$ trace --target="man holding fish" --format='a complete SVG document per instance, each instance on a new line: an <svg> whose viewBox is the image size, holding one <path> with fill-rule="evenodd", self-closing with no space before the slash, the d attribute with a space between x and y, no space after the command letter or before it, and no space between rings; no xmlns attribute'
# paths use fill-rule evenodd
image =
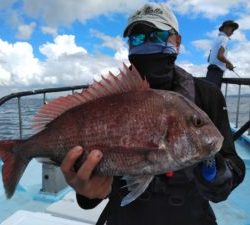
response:
<svg viewBox="0 0 250 225"><path fill-rule="evenodd" d="M181 42L177 19L171 10L164 4L149 3L145 5L129 17L127 26L124 32L124 37L128 37L129 51L129 59L132 65L136 68L143 78L149 82L150 88L155 89L169 90L180 93L205 111L223 136L224 140L219 152L213 157L204 161L176 171L166 171L166 173L155 176L145 191L129 204L120 205L123 198L133 187L138 188L138 183L134 180L130 187L119 177L93 175L95 168L105 156L101 150L95 149L89 153L86 160L77 172L73 169L75 163L86 149L78 146L69 151L61 166L63 172L68 183L75 189L79 205L83 208L87 209L95 207L105 198L109 197L109 202L101 216L98 223L102 225L106 220L108 225L126 224L127 225L150 224L194 225L217 224L215 216L208 201L219 202L225 200L234 188L242 182L245 172L244 163L236 153L230 129L226 107L224 99L220 91L205 81L193 77L181 68L175 65L175 61L178 54ZM141 115L142 120L145 115Z"/></svg>
<svg viewBox="0 0 250 225"><path fill-rule="evenodd" d="M0 158L4 161L2 174L5 191L8 199L14 194L16 186L30 160L35 157L49 158L52 163L60 165L67 182L76 191L78 203L82 208L89 209L95 207L105 198L109 198L109 202L99 219L98 224L119 225L123 224L128 225L167 225L216 225L216 219L208 201L218 202L225 200L234 188L242 182L245 172L245 165L236 153L229 124L224 98L219 89L210 83L194 77L175 64L181 42L177 19L166 4L148 3L131 15L123 37L128 37L130 68L125 65L118 76L110 75L99 82L94 82L87 90L54 100L41 108L33 121L38 133L26 140L18 140L0 141Z"/></svg>

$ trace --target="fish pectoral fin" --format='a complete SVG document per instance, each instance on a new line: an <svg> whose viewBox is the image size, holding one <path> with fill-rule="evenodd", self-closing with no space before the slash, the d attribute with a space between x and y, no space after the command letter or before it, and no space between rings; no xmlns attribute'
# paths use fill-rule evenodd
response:
<svg viewBox="0 0 250 225"><path fill-rule="evenodd" d="M152 180L154 176L150 175L143 175L139 176L123 176L122 180L123 179L126 180L127 185L123 187L127 187L129 191L129 194L128 194L122 199L121 206L124 206L132 202L144 192Z"/></svg>
<svg viewBox="0 0 250 225"><path fill-rule="evenodd" d="M163 150L167 150L168 149L168 145L166 139L167 141L168 132L168 128L167 128L164 133L160 140L159 145L159 149Z"/></svg>

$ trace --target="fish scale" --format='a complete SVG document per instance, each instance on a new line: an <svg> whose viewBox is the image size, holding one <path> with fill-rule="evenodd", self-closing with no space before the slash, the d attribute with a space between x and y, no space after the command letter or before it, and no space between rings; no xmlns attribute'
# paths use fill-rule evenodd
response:
<svg viewBox="0 0 250 225"><path fill-rule="evenodd" d="M78 132L83 134L85 146L93 146L101 144L105 144L118 146L121 144L120 141L124 134L130 133L129 137L134 139L129 144L137 146L142 142L143 136L137 137L137 131L133 129L136 127L139 130L145 130L149 129L150 123L148 123L151 117L155 117L149 113L147 113L146 118L149 117L147 120L147 123L141 120L141 115L133 110L124 114L123 104L119 104L119 108L113 107L107 110L106 103L103 104L104 108L103 109L99 108L98 110L91 110L96 108L96 105L100 105L98 101L97 103L91 104L87 107L85 107L82 113L86 115L81 120L81 124L84 124ZM146 106L140 107L137 101L134 101L133 106L131 103L131 107L136 106L140 108L146 108ZM133 99L134 93L128 94L131 96L128 96L126 102L131 101L130 98ZM148 139L146 131L145 133L146 138L144 139ZM113 114L114 110L116 113L115 117ZM78 115L72 116L78 118ZM147 108L142 111L147 111ZM115 133L112 136L112 131ZM132 125L136 122L136 125ZM118 99L119 102L119 96Z"/></svg>

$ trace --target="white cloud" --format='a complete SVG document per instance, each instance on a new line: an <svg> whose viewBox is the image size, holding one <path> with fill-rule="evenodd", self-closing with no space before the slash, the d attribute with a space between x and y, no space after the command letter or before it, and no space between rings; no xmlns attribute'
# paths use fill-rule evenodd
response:
<svg viewBox="0 0 250 225"><path fill-rule="evenodd" d="M24 24L24 22L22 16L20 15L20 11L18 10L8 9L10 10L6 9L5 9L7 13L6 12L5 18L6 20L4 21L12 27L16 29L17 29L17 27L23 24Z"/></svg>
<svg viewBox="0 0 250 225"><path fill-rule="evenodd" d="M73 55L78 53L85 54L87 53L87 50L81 47L76 46L75 41L75 36L71 35L60 35L62 36L58 36L54 39L54 43L48 43L43 45L39 48L41 52L42 53L48 58L56 59L64 55Z"/></svg>
<svg viewBox="0 0 250 225"><path fill-rule="evenodd" d="M41 70L39 62L33 55L33 48L29 43L25 42L16 42L15 44L11 44L0 39L0 64L2 71L5 71L5 75L9 73L8 78L4 80L4 83L8 85L28 85L31 83L38 81ZM11 79L9 78L11 73Z"/></svg>
<svg viewBox="0 0 250 225"><path fill-rule="evenodd" d="M180 66L190 73L194 76L197 77L205 77L206 75L207 69L207 65L196 65L190 62L186 61L182 61L177 64Z"/></svg>
<svg viewBox="0 0 250 225"><path fill-rule="evenodd" d="M34 19L37 23L37 25L41 25L41 29L44 34L50 34L54 37L56 37L58 27L63 26L68 26L68 27L77 21L84 23L88 20L97 18L98 16L103 15L112 18L115 13L125 13L135 9L147 0L129 0L125 1L121 0L106 0L108 1L98 0L94 1L90 0L67 1L63 0L24 0L0 0L0 9L4 9L4 11L0 13L4 14L4 22L17 30L16 37L22 40L26 40L30 38L35 28L34 23L29 24L25 24L27 20ZM18 2L18 8L14 3Z"/></svg>
<svg viewBox="0 0 250 225"><path fill-rule="evenodd" d="M240 30L236 30L231 38L232 41L237 41L241 43L243 42L247 42L248 41L246 36L245 33Z"/></svg>
<svg viewBox="0 0 250 225"><path fill-rule="evenodd" d="M180 46L180 54L184 54L188 53L186 48L182 43Z"/></svg>
<svg viewBox="0 0 250 225"><path fill-rule="evenodd" d="M239 76L245 77L249 77L250 65L249 57L250 47L250 41L245 41L247 42L239 43L234 47L234 48L230 50L228 56L232 61L234 65L235 67L236 65L235 71L241 75ZM234 76L236 75L231 72L229 70L227 74L230 76Z"/></svg>
<svg viewBox="0 0 250 225"><path fill-rule="evenodd" d="M105 0L107 1L99 0L80 0L76 1L54 0L36 0L34 3L34 0L25 0L24 3L24 9L26 13L30 16L34 18L42 18L49 26L62 25L68 25L77 20L82 22L100 15L105 15L109 16L110 13L124 13L136 8L146 0L126 0L128 1L120 0Z"/></svg>
<svg viewBox="0 0 250 225"><path fill-rule="evenodd" d="M11 76L10 72L9 72L0 65L0 87L1 85L5 85L9 84L10 80L11 80Z"/></svg>
<svg viewBox="0 0 250 225"><path fill-rule="evenodd" d="M202 39L200 40L196 40L192 42L192 45L199 49L204 51L205 52L209 51L210 48L211 50L212 42L213 41L206 39Z"/></svg>
<svg viewBox="0 0 250 225"><path fill-rule="evenodd" d="M229 0L225 1L211 0L205 0L207 1L199 0L167 0L168 4L177 12L181 13L182 14L187 14L191 17L194 16L201 15L208 18L213 19L216 17L225 15L229 13L232 8L233 10L237 12L236 10L235 10L237 6L242 5L249 1L247 0Z"/></svg>
<svg viewBox="0 0 250 225"><path fill-rule="evenodd" d="M126 60L127 60L128 56L128 49L127 45L120 36L113 37L100 32L96 30L92 29L91 31L92 35L102 40L101 47L105 47L116 50L115 57L115 59L119 61Z"/></svg>
<svg viewBox="0 0 250 225"><path fill-rule="evenodd" d="M115 53L114 58L119 61L126 61L124 62L128 61L128 49L127 48L123 48L121 49Z"/></svg>
<svg viewBox="0 0 250 225"><path fill-rule="evenodd" d="M25 24L18 26L18 31L16 35L17 38L20 39L25 40L30 39L31 36L36 26L36 24L37 23L33 22L29 24Z"/></svg>
<svg viewBox="0 0 250 225"><path fill-rule="evenodd" d="M244 14L246 15L243 15L241 19L237 20L237 21L240 25L240 29L243 30L250 30L250 15ZM248 4L250 5L250 3ZM250 6L249 7L250 10Z"/></svg>
<svg viewBox="0 0 250 225"><path fill-rule="evenodd" d="M41 29L44 34L48 34L54 36L52 37L56 37L58 35L57 30L56 28L46 26L42 26Z"/></svg>
<svg viewBox="0 0 250 225"><path fill-rule="evenodd" d="M102 43L101 45L104 47L107 47L112 49L119 50L123 48L124 48L124 43L121 37L120 36L112 37L108 35L105 35L105 34L93 29L90 31L92 35L104 41Z"/></svg>
<svg viewBox="0 0 250 225"><path fill-rule="evenodd" d="M16 0L1 0L0 3L0 9L6 8L12 5Z"/></svg>
<svg viewBox="0 0 250 225"><path fill-rule="evenodd" d="M75 42L75 36L71 35L62 35L56 37L53 42L49 42L42 45L39 48L42 54L46 57L45 61L41 61L33 55L33 48L28 42L18 42L11 44L0 39L0 86L2 91L6 87L12 88L8 92L18 91L37 88L75 85L91 83L94 77L107 73L110 70L117 73L117 68L122 67L122 62L127 60L127 56L123 44L120 44L121 48L115 48L114 56L109 56L98 53L93 55L89 54L83 47L78 46ZM97 32L102 40L106 46L107 40L112 41L112 37ZM117 37L113 37L115 42L120 39Z"/></svg>

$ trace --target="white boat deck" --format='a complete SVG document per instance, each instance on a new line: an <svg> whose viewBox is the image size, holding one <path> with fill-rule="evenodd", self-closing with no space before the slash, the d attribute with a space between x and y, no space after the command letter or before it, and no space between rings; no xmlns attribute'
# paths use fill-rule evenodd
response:
<svg viewBox="0 0 250 225"><path fill-rule="evenodd" d="M46 207L46 212L47 212L55 216L63 217L64 218L71 219L83 222L90 224L94 224L96 223L98 218L106 204L107 204L108 200L105 200L100 203L95 209L88 210L84 210L78 206L78 205L76 201L75 191L71 191L61 200L52 204L47 208Z"/></svg>
<svg viewBox="0 0 250 225"><path fill-rule="evenodd" d="M12 216L5 220L1 225L48 225L88 225L90 224L86 223L76 221L68 220L63 218L55 217L47 213L33 212L21 210L15 212Z"/></svg>
<svg viewBox="0 0 250 225"><path fill-rule="evenodd" d="M1 225L90 225L87 223L79 222L57 217L55 217L49 214L45 213L37 212L33 212L21 210L20 210L16 212L15 212L12 216L5 220Z"/></svg>

